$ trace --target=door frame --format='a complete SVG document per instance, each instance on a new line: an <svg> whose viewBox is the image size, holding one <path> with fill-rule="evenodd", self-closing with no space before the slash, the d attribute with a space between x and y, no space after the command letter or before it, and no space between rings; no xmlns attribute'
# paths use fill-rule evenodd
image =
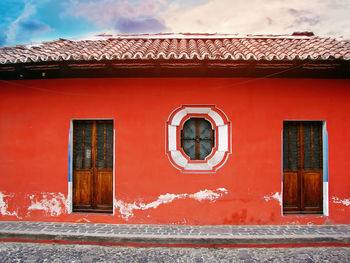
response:
<svg viewBox="0 0 350 263"><path fill-rule="evenodd" d="M299 215L308 216L329 216L329 178L328 155L328 135L327 128L325 120L305 120L287 119L282 120L281 141L281 198L280 202L281 206L281 215L290 217L291 216L301 216ZM284 214L283 211L283 174L284 176L283 169L283 121L296 121L300 122L307 121L322 121L322 147L323 169L322 174L323 172L322 179L323 177L322 183L323 187L322 198L323 214Z"/></svg>
<svg viewBox="0 0 350 263"><path fill-rule="evenodd" d="M93 214L114 215L115 213L115 120L112 118L99 118L93 117L95 118L76 118L70 119L70 123L68 139L68 191L67 202L68 214L77 213L86 213L91 214L87 212L73 212L73 131L74 127L73 126L73 122L77 120L91 120L95 121L102 120L109 120L113 121L113 176L113 183L112 187L113 197L113 204L112 213L95 213Z"/></svg>

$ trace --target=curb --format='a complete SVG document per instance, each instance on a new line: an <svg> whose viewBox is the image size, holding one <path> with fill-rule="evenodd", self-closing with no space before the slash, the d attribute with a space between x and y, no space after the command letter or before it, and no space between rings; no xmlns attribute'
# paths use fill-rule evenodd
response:
<svg viewBox="0 0 350 263"><path fill-rule="evenodd" d="M71 235L56 233L28 233L17 231L19 232L4 232L0 233L0 241L7 242L61 243L72 244L88 244L111 245L140 246L176 246L197 247L201 246L212 247L266 247L283 246L287 247L298 246L350 246L350 236L292 236L294 237L286 236L234 236L229 238L217 236L209 237L179 236L162 236L118 235L113 235L69 234Z"/></svg>

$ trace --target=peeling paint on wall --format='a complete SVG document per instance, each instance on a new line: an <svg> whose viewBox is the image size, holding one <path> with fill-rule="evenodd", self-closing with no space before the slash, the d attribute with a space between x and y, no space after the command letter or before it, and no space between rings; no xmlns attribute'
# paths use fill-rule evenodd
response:
<svg viewBox="0 0 350 263"><path fill-rule="evenodd" d="M40 196L34 195L30 195L29 197L31 201L31 205L28 208L28 210L42 210L45 211L46 215L50 214L52 216L58 216L68 211L68 202L65 196L61 193L41 193L41 195ZM26 214L30 214L30 211Z"/></svg>
<svg viewBox="0 0 350 263"><path fill-rule="evenodd" d="M6 195L2 192L0 192L0 215L9 216L14 216L18 218L19 219L21 219L22 218L18 216L17 211L11 211L13 212L8 211L8 204L6 199L9 198L11 198L15 195L11 194Z"/></svg>
<svg viewBox="0 0 350 263"><path fill-rule="evenodd" d="M278 192L274 193L269 194L271 195L267 195L263 197L267 203L268 202L272 200L270 199L274 199L278 201L281 207L282 205L282 194Z"/></svg>
<svg viewBox="0 0 350 263"><path fill-rule="evenodd" d="M76 220L76 222L80 223L84 222L82 223L91 223L91 221L85 218L81 218L81 219Z"/></svg>
<svg viewBox="0 0 350 263"><path fill-rule="evenodd" d="M116 200L114 205L116 209L118 209L121 214L123 219L128 220L128 218L133 216L133 210L146 210L152 208L156 208L160 205L170 203L177 199L194 199L200 202L206 200L211 200L209 201L214 202L219 198L228 193L228 191L224 188L217 188L215 191L206 189L192 194L172 194L168 193L159 196L157 200L147 204L141 202L137 203L136 202L132 203L127 203L120 200Z"/></svg>
<svg viewBox="0 0 350 263"><path fill-rule="evenodd" d="M215 190L218 192L213 192L215 191L205 189L205 190L189 195L189 198L192 198L198 201L209 200L213 202L214 201L222 196L224 195L222 194L226 194L229 192L224 188L219 188Z"/></svg>
<svg viewBox="0 0 350 263"><path fill-rule="evenodd" d="M332 197L333 203L342 204L345 206L348 206L346 207L350 206L350 198L346 199L341 199L337 197Z"/></svg>

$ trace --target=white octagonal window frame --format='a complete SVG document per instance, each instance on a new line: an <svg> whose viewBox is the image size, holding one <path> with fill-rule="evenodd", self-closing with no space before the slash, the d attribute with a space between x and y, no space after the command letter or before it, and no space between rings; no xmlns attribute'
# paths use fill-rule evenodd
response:
<svg viewBox="0 0 350 263"><path fill-rule="evenodd" d="M214 105L182 105L182 106L174 110L170 115L166 124L166 153L172 165L183 173L214 173L223 166L231 152L231 124L228 120L227 116L219 109ZM186 155L181 147L180 141L180 133L185 121L192 117L203 118L209 121L215 131L215 143L211 153L203 160L192 160Z"/></svg>

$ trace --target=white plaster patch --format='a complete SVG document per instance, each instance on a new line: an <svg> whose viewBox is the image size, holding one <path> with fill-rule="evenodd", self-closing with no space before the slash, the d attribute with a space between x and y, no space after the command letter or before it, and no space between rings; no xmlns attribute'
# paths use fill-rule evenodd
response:
<svg viewBox="0 0 350 263"><path fill-rule="evenodd" d="M75 221L79 223L83 222L87 223L91 223L91 221L85 218L81 218L81 219Z"/></svg>
<svg viewBox="0 0 350 263"><path fill-rule="evenodd" d="M350 207L350 198L346 199L341 199L337 197L332 197L333 203L342 204L348 207L349 205Z"/></svg>
<svg viewBox="0 0 350 263"><path fill-rule="evenodd" d="M119 200L115 202L115 206L117 210L119 207L119 211L122 215L122 219L123 217L126 221L131 216L133 216L133 210L136 209L140 209L142 208L135 203L137 202L131 203L126 203L120 200Z"/></svg>
<svg viewBox="0 0 350 263"><path fill-rule="evenodd" d="M115 204L115 208L118 209L121 214L123 219L128 220L128 218L133 216L133 210L146 210L152 208L156 208L160 205L170 203L177 199L184 199L188 198L190 199L194 199L198 201L210 200L211 202L215 202L219 198L228 193L227 189L223 188L217 188L215 191L206 189L192 194L172 194L168 193L159 196L157 200L147 204L141 202L137 203L136 202L132 203L127 203L123 201L119 200L114 202Z"/></svg>
<svg viewBox="0 0 350 263"><path fill-rule="evenodd" d="M274 193L272 193L269 195L264 196L263 198L264 198L266 202L268 202L272 199L274 199L278 201L281 206L282 206L282 194L278 192Z"/></svg>
<svg viewBox="0 0 350 263"><path fill-rule="evenodd" d="M215 190L223 192L226 194L228 193L228 190L224 188L218 188Z"/></svg>
<svg viewBox="0 0 350 263"><path fill-rule="evenodd" d="M68 202L66 197L61 193L42 193L40 197L39 197L35 195L30 195L29 197L31 201L31 205L28 208L28 210L44 210L47 215L50 214L50 216L58 216L68 211ZM27 215L30 213L28 211Z"/></svg>
<svg viewBox="0 0 350 263"><path fill-rule="evenodd" d="M21 219L22 218L18 216L17 211L11 211L13 212L8 211L8 204L6 199L8 198L12 198L13 196L13 194L10 194L6 195L2 192L0 192L0 215L9 216L14 216L18 218L19 219Z"/></svg>
<svg viewBox="0 0 350 263"><path fill-rule="evenodd" d="M210 190L204 189L206 190L200 191L198 192L190 195L189 197L199 201L207 200L214 201L223 195L222 193L217 193ZM226 191L225 193L227 193Z"/></svg>

